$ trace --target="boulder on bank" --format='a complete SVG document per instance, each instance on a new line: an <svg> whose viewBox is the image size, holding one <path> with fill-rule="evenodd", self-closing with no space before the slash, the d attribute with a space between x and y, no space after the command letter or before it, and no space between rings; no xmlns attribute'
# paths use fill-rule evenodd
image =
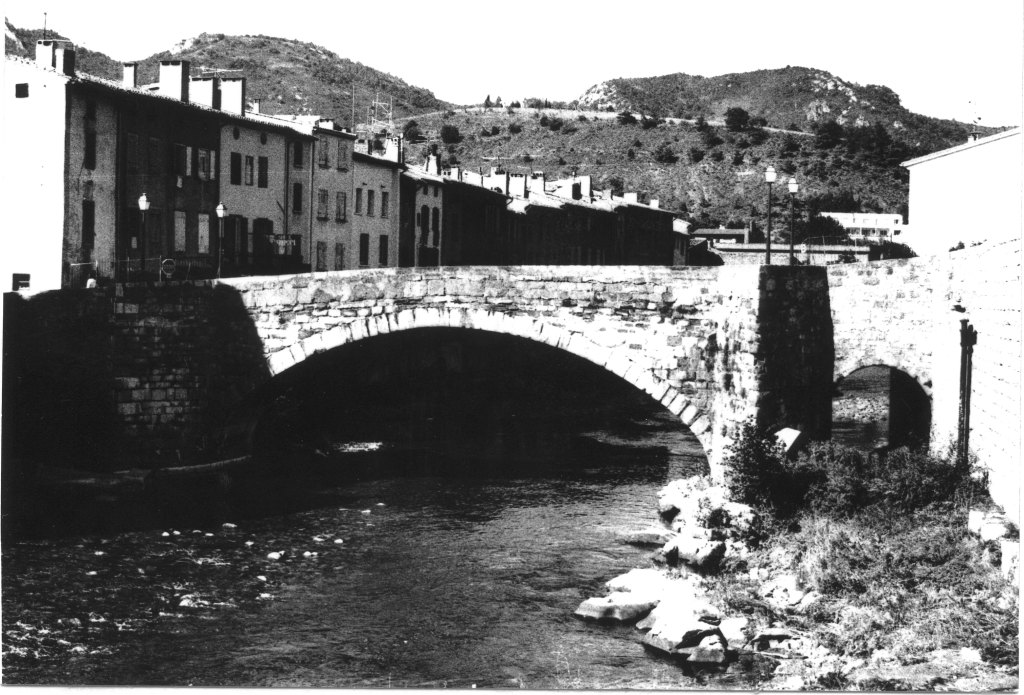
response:
<svg viewBox="0 0 1024 695"><path fill-rule="evenodd" d="M648 630L642 639L643 644L658 651L668 654L689 656L689 652L681 652L680 650L699 646L705 638L713 636L724 639L718 625L722 617L720 611L698 595L696 587L687 582L678 582L676 586L643 621L637 624L637 629Z"/></svg>
<svg viewBox="0 0 1024 695"><path fill-rule="evenodd" d="M628 623L633 623L647 615L658 603L658 599L647 596L634 595L632 592L616 591L604 597L595 597L587 599L581 603L574 613L576 617L588 620Z"/></svg>
<svg viewBox="0 0 1024 695"><path fill-rule="evenodd" d="M682 563L705 572L714 571L719 565L725 554L726 546L723 541L712 540L706 536L681 533L664 545L663 553L669 563L673 565Z"/></svg>

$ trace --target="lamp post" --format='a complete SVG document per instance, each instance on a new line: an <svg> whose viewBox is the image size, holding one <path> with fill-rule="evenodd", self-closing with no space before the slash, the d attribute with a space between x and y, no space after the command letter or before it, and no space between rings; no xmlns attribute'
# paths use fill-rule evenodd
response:
<svg viewBox="0 0 1024 695"><path fill-rule="evenodd" d="M766 248L765 265L771 265L771 230L772 208L772 184L776 181L777 175L776 171L773 166L768 166L765 172L765 178L768 188L767 223L766 230Z"/></svg>
<svg viewBox="0 0 1024 695"><path fill-rule="evenodd" d="M221 267L223 255L223 234L224 220L227 211L223 202L221 201L215 209L218 220L218 248L217 253L218 257L217 270L217 277L221 278Z"/></svg>
<svg viewBox="0 0 1024 695"><path fill-rule="evenodd" d="M150 207L150 203L147 195L144 191L138 199L138 205L141 216L141 223L138 235L134 240L133 247L140 247L140 269L145 271L145 256L146 246L145 242L146 228L146 213ZM141 244L138 242L139 236L142 239Z"/></svg>
<svg viewBox="0 0 1024 695"><path fill-rule="evenodd" d="M790 239L789 264L794 265L796 261L794 253L794 239L795 195L799 189L799 185L794 177L791 177L788 182L788 188L790 195Z"/></svg>

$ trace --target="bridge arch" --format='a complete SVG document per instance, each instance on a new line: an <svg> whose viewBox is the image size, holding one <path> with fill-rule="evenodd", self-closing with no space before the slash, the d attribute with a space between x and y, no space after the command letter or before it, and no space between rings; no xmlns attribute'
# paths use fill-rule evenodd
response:
<svg viewBox="0 0 1024 695"><path fill-rule="evenodd" d="M845 390L844 383L853 384L855 390L863 389L868 402L864 407L876 417L882 415L879 411L879 395L884 393L884 416L886 424L885 440L887 449L906 445L915 447L929 444L931 436L933 401L931 383L922 383L920 377L898 366L871 359L854 367L835 380L835 396L838 397ZM852 412L839 401L834 400L833 414L842 413L842 419L852 422L863 418Z"/></svg>
<svg viewBox="0 0 1024 695"><path fill-rule="evenodd" d="M311 357L365 339L414 329L445 328L486 331L535 341L569 353L605 369L659 402L685 425L699 441L710 462L712 449L712 424L709 416L675 386L651 374L649 370L614 346L596 342L580 332L564 328L528 315L518 315L474 307L443 308L429 307L397 307L393 310L357 321L337 326L299 338L289 346L269 354L267 361L272 377L282 375Z"/></svg>

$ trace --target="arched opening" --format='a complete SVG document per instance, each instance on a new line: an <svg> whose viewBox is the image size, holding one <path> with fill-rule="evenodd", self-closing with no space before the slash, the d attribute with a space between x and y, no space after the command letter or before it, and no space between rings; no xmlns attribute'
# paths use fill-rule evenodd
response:
<svg viewBox="0 0 1024 695"><path fill-rule="evenodd" d="M843 444L866 451L890 449L905 446L916 448L928 445L931 425L931 398L917 380L901 370L885 365L872 365L859 368L838 380L833 397L833 439Z"/></svg>
<svg viewBox="0 0 1024 695"><path fill-rule="evenodd" d="M259 419L251 430L253 452L311 451L318 460L347 460L341 468L365 475L391 467L437 474L563 469L632 460L661 461L673 477L706 472L707 458L701 445L677 417L645 393L604 368L564 350L524 338L485 331L447 328L415 328L358 340L312 356L284 371L253 398L263 401Z"/></svg>

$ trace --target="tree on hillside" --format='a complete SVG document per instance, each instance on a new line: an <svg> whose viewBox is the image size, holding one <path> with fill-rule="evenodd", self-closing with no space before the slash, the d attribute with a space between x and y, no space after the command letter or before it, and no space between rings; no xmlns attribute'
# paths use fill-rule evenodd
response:
<svg viewBox="0 0 1024 695"><path fill-rule="evenodd" d="M409 143L422 141L423 137L417 122L413 119L411 119L403 126L403 139Z"/></svg>
<svg viewBox="0 0 1024 695"><path fill-rule="evenodd" d="M841 143L844 135L843 127L833 119L829 119L823 122L816 123L814 127L815 145L820 149L830 149L835 147Z"/></svg>
<svg viewBox="0 0 1024 695"><path fill-rule="evenodd" d="M620 125L629 125L637 123L637 119L633 115L633 114L626 109L617 115L617 120Z"/></svg>
<svg viewBox="0 0 1024 695"><path fill-rule="evenodd" d="M503 106L501 97L499 96L498 96L495 101L495 106L499 108Z"/></svg>
<svg viewBox="0 0 1024 695"><path fill-rule="evenodd" d="M450 144L461 142L462 137L457 126L450 124L444 124L440 130L440 136L443 143Z"/></svg>
<svg viewBox="0 0 1024 695"><path fill-rule="evenodd" d="M739 107L730 107L725 114L725 123L728 130L736 132L745 130L749 125L750 118L747 111Z"/></svg>
<svg viewBox="0 0 1024 695"><path fill-rule="evenodd" d="M489 94L488 94L485 99L482 105L486 108L490 108L492 105L491 100Z"/></svg>
<svg viewBox="0 0 1024 695"><path fill-rule="evenodd" d="M655 160L660 163L673 164L678 161L678 156L673 151L668 142L662 142L655 150L653 154Z"/></svg>

